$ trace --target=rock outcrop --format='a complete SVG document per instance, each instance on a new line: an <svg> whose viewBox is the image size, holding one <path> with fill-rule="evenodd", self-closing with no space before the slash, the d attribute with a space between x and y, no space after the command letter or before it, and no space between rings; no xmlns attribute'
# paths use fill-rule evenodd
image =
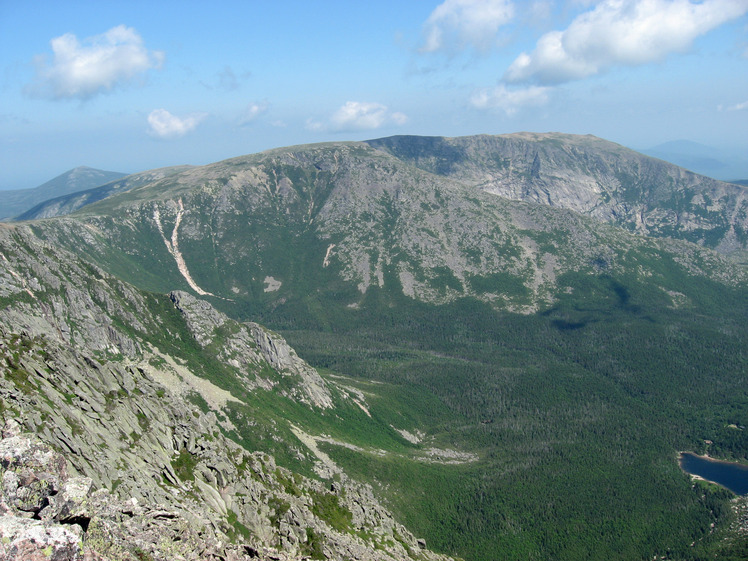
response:
<svg viewBox="0 0 748 561"><path fill-rule="evenodd" d="M239 324L187 293L172 293L171 299L142 292L61 250L53 250L24 227L0 229L0 374L0 426L5 426L0 444L0 550L6 560L37 559L105 561L290 559L372 560L441 559L420 547L419 542L376 501L371 489L342 475L332 482L306 478L277 465L271 455L244 447L228 437L237 433L223 406L239 399L189 370L198 367L201 359L235 378L244 398L265 383L272 392L278 380L291 379L278 395L312 409L332 407L331 391L317 372L301 360L282 338L255 324ZM195 355L189 358L155 348L155 344ZM187 399L197 388L203 393L198 400Z"/></svg>
<svg viewBox="0 0 748 561"><path fill-rule="evenodd" d="M285 395L304 403L325 409L333 406L332 397L326 384L316 370L303 361L281 336L253 322L239 324L214 308L207 302L199 299L184 291L173 291L169 296L176 307L183 314L186 324L201 347L218 346L218 355L221 360L245 372L255 370L263 364L268 364L283 377L295 379L289 391L282 390ZM253 379L245 378L245 383L249 388L258 387L270 388L277 384L276 380L257 375ZM216 334L221 331L219 347Z"/></svg>

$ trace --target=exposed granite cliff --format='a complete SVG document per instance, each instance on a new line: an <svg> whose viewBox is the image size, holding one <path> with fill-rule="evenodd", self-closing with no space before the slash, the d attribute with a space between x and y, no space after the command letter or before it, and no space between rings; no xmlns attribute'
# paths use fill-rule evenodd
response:
<svg viewBox="0 0 748 561"><path fill-rule="evenodd" d="M250 364L256 366L266 363L273 367L281 376L295 378L297 381L286 395L301 402L323 408L329 408L333 406L331 394L325 383L316 370L303 361L281 336L253 322L238 324L214 308L207 302L199 299L186 292L174 291L169 295L176 308L183 314L188 327L201 346L217 345L219 359L245 372ZM269 388L278 382L257 375L254 381L247 379L247 383ZM217 340L216 332L222 329L220 344Z"/></svg>

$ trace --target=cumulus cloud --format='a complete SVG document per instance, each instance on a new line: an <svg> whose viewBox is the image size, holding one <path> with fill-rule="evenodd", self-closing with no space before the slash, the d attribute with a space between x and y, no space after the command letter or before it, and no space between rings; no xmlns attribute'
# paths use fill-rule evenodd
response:
<svg viewBox="0 0 748 561"><path fill-rule="evenodd" d="M153 111L148 115L149 133L153 136L166 139L180 137L195 129L200 122L207 116L203 113L197 113L182 117L175 116L165 109L161 108Z"/></svg>
<svg viewBox="0 0 748 561"><path fill-rule="evenodd" d="M379 103L357 102L348 101L333 114L331 121L332 126L337 130L367 130L380 128L385 122L387 118L387 107Z"/></svg>
<svg viewBox="0 0 748 561"><path fill-rule="evenodd" d="M164 58L163 52L147 50L140 35L132 28L121 25L111 29L104 33L87 39L82 44L74 34L69 33L51 40L53 55L51 62L45 54L35 58L37 73L34 82L27 87L27 93L33 96L55 99L68 99L75 98L85 100L101 93L108 92L117 87L122 87L137 81L149 70L160 67Z"/></svg>
<svg viewBox="0 0 748 561"><path fill-rule="evenodd" d="M339 108L330 118L328 123L324 123L314 120L307 120L307 128L316 131L332 130L338 132L345 132L371 130L378 129L387 124L402 125L406 123L408 119L405 114L398 112L391 112L385 105L378 103L349 101Z"/></svg>
<svg viewBox="0 0 748 561"><path fill-rule="evenodd" d="M686 51L695 39L726 22L739 17L748 12L748 0L704 0L698 3L687 0L603 0L591 10L578 16L566 30L547 33L541 37L532 53L523 53L511 64L504 77L504 81L516 83L532 81L543 84L558 84L595 75L617 65L633 66L661 60L671 53Z"/></svg>
<svg viewBox="0 0 748 561"><path fill-rule="evenodd" d="M525 88L519 88L509 89L503 84L493 88L486 88L476 91L473 95L470 100L471 105L478 109L499 109L505 112L507 116L512 116L520 110L527 107L535 107L545 105L549 99L549 93L550 87L532 86Z"/></svg>
<svg viewBox="0 0 748 561"><path fill-rule="evenodd" d="M500 27L508 23L514 17L514 7L511 0L444 0L431 14L424 25L422 45L420 51L426 53L441 51L448 52L462 50L470 46L480 50L487 50L493 43Z"/></svg>

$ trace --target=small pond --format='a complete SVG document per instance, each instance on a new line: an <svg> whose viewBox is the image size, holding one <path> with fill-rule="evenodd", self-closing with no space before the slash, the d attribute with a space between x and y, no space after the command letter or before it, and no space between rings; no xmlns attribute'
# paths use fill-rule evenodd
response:
<svg viewBox="0 0 748 561"><path fill-rule="evenodd" d="M685 452L680 454L680 465L683 470L692 475L699 476L707 480L718 484L728 489L738 495L744 495L748 494L748 466L731 462L721 461L715 460L688 452Z"/></svg>

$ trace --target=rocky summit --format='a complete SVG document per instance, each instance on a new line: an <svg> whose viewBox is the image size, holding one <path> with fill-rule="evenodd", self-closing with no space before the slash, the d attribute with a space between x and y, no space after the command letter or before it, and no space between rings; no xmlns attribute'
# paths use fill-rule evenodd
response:
<svg viewBox="0 0 748 561"><path fill-rule="evenodd" d="M745 187L715 181L591 136L520 133L458 138L408 137L287 147L201 166L152 170L41 204L22 221L0 224L0 477L0 549L7 559L165 560L178 559L467 559L663 559L738 558L745 546L740 502L718 487L688 478L677 465L679 450L746 462L746 395L748 202Z"/></svg>

